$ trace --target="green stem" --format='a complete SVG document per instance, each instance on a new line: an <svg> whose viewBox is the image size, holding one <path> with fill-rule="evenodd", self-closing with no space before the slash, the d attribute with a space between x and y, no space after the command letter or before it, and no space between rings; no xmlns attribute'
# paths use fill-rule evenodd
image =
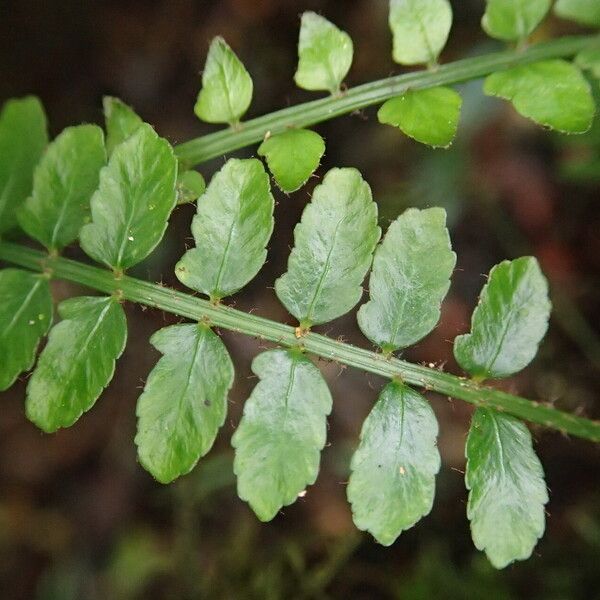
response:
<svg viewBox="0 0 600 600"><path fill-rule="evenodd" d="M531 46L524 50L508 50L460 60L440 66L435 71L427 70L407 73L371 82L351 88L341 95L331 96L293 106L241 123L238 130L228 128L182 143L175 148L179 160L188 168L224 154L263 140L267 132L274 134L290 127L305 127L382 102L412 89L420 89L463 82L519 65L527 64L542 60L573 56L583 49L600 44L600 36L589 35L567 37Z"/></svg>
<svg viewBox="0 0 600 600"><path fill-rule="evenodd" d="M59 257L49 257L43 253L17 244L2 242L0 246L0 259L36 271L52 270L53 276L80 284L105 293L119 292L123 298L197 321L208 320L213 325L290 347L301 345L310 353L389 378L397 377L408 383L477 405L487 406L528 421L593 441L600 441L600 423L560 411L549 405L528 400L453 375L343 343L315 333L309 333L298 339L293 327L222 305L215 305L205 300L152 283L125 276L118 280L107 270Z"/></svg>

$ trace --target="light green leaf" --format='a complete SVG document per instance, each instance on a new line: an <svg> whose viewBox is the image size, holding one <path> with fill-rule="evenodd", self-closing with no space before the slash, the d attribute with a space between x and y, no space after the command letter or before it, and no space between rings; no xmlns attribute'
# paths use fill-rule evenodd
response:
<svg viewBox="0 0 600 600"><path fill-rule="evenodd" d="M266 260L266 246L272 233L274 200L270 191L269 178L261 162L256 159L230 159L212 179L205 193L198 202L196 215L191 226L197 248L188 250L176 266L175 272L179 280L186 286L210 296L214 301L233 294L254 278Z"/></svg>
<svg viewBox="0 0 600 600"><path fill-rule="evenodd" d="M126 344L127 331L125 315L122 306L112 297L78 297L66 300L59 305L58 311L63 320L52 328L49 338L27 387L26 410L28 418L45 432L52 432L71 425L85 412L90 409L112 378L116 360L122 353Z"/></svg>
<svg viewBox="0 0 600 600"><path fill-rule="evenodd" d="M167 141L159 137L149 125L143 123L132 136L116 147L106 167L101 170L99 188L91 199L92 222L83 227L80 234L80 242L83 249L91 258L116 269L126 269L142 261L159 243L165 231L170 214L176 203L176 192L177 162L172 149Z"/></svg>
<svg viewBox="0 0 600 600"><path fill-rule="evenodd" d="M106 96L103 99L103 104L106 127L106 148L109 155L111 155L115 147L130 137L139 127L143 122L133 109L119 99L114 97Z"/></svg>
<svg viewBox="0 0 600 600"><path fill-rule="evenodd" d="M446 227L446 214L443 208L433 208L422 210L412 208L407 210L390 225L382 243L376 250L369 286L370 300L359 309L357 317L360 328L369 339L388 353L414 344L431 331L440 318L440 305L450 286L450 280L456 261L456 255L452 250L448 231Z"/></svg>
<svg viewBox="0 0 600 600"><path fill-rule="evenodd" d="M282 507L293 503L306 486L314 483L318 475L320 454L326 440L326 416L331 412L332 398L320 371L298 349L290 350L272 350L258 355L253 361L252 370L260 379L245 404L242 420L232 439L235 450L234 471L238 479L238 496L248 502L260 520L270 521Z"/></svg>
<svg viewBox="0 0 600 600"><path fill-rule="evenodd" d="M33 172L48 142L46 119L43 107L37 97L29 96L24 98L9 100L4 104L0 113L0 234L11 229L17 224L16 211L30 194L33 186Z"/></svg>
<svg viewBox="0 0 600 600"><path fill-rule="evenodd" d="M201 120L211 123L225 123L236 124L247 110L251 102L253 90L253 81L241 62L222 37L215 37L211 42L202 78L202 86L194 109L196 114Z"/></svg>
<svg viewBox="0 0 600 600"><path fill-rule="evenodd" d="M325 144L323 138L314 131L303 129L289 129L281 133L273 135L264 140L258 149L258 154L265 157L270 170L282 191L289 193L297 190L306 182L318 166L325 150Z"/></svg>
<svg viewBox="0 0 600 600"><path fill-rule="evenodd" d="M596 0L558 0L554 8L555 13L562 18L574 21L585 26L596 27L600 27L600 3Z"/></svg>
<svg viewBox="0 0 600 600"><path fill-rule="evenodd" d="M591 47L580 52L575 58L575 62L578 67L583 70L590 71L595 78L600 79L600 47Z"/></svg>
<svg viewBox="0 0 600 600"><path fill-rule="evenodd" d="M451 88L442 87L407 91L402 95L386 101L378 111L378 118L381 123L397 127L410 137L420 142L435 147L447 148L452 142L456 134L462 102L460 95Z"/></svg>
<svg viewBox="0 0 600 600"><path fill-rule="evenodd" d="M523 40L529 36L541 22L548 12L551 5L551 0L487 0L486 10L482 20L482 27L490 36L500 40L509 41Z"/></svg>
<svg viewBox="0 0 600 600"><path fill-rule="evenodd" d="M192 170L188 170L179 173L177 181L177 205L195 202L206 191L206 185L203 177L199 172Z"/></svg>
<svg viewBox="0 0 600 600"><path fill-rule="evenodd" d="M17 212L19 224L28 235L36 239L50 251L59 251L77 239L80 229L89 218L90 212L90 199L98 186L100 169L106 164L106 154L104 144L104 135L101 129L94 125L81 125L67 128L51 143L35 170L32 194Z"/></svg>
<svg viewBox="0 0 600 600"><path fill-rule="evenodd" d="M276 294L289 312L297 318L303 328L329 321L343 315L356 305L362 295L362 282L371 264L373 252L381 233L377 223L377 205L373 202L370 188L355 168L331 169L323 179L323 183L315 188L311 203L304 210L301 221L294 230L295 244L288 261L288 271L275 282Z"/></svg>
<svg viewBox="0 0 600 600"><path fill-rule="evenodd" d="M595 111L595 106L589 84L578 68L570 63L559 59L555 59L516 67L489 75L484 82L484 94L501 97L512 102L516 110L522 115L542 125L566 133L583 133L590 128Z"/></svg>
<svg viewBox="0 0 600 600"><path fill-rule="evenodd" d="M234 374L233 365L226 349L219 337L205 324L183 324L164 328L155 333L150 341L163 355L150 374L137 405L138 426L135 441L140 462L159 482L167 483L192 470L201 456L205 455L211 448L219 428L223 425L227 410L227 394L232 385Z"/></svg>
<svg viewBox="0 0 600 600"><path fill-rule="evenodd" d="M48 332L52 321L53 309L48 280L44 275L39 275L16 269L0 269L0 392L8 389L14 382L19 374L30 369L33 365L40 338Z"/></svg>
<svg viewBox="0 0 600 600"><path fill-rule="evenodd" d="M390 0L389 24L393 35L393 58L395 62L405 65L424 64L434 64L446 43L452 23L452 10L448 0Z"/></svg>
<svg viewBox="0 0 600 600"><path fill-rule="evenodd" d="M475 546L480 550L484 550L494 567L501 569L514 561L528 558L545 528L544 506L548 499L542 466L532 447L531 435L525 425L513 417L485 408L478 408L474 413L466 445L467 468L466 473L466 487L470 490L467 511Z"/></svg>
<svg viewBox="0 0 600 600"><path fill-rule="evenodd" d="M522 257L511 261L504 261L492 268L472 317L471 333L458 336L454 343L454 353L457 361L464 370L480 379L505 377L524 369L536 355L539 343L546 332L551 306L548 296L548 285L536 259L532 257Z"/></svg>
<svg viewBox="0 0 600 600"><path fill-rule="evenodd" d="M353 45L350 36L323 17L313 12L308 11L302 14L298 50L299 63L294 78L297 85L305 90L325 90L334 94L339 92L340 85L350 69L353 56Z"/></svg>
<svg viewBox="0 0 600 600"><path fill-rule="evenodd" d="M347 490L348 499L352 505L353 519L359 529L370 532L378 542L386 546L391 545L403 531L410 528L431 510L435 493L435 477L440 467L440 458L436 443L438 424L432 409L425 399L415 391L399 383L391 382L383 389L378 400L363 425L360 444L352 459L351 466L352 472Z"/></svg>

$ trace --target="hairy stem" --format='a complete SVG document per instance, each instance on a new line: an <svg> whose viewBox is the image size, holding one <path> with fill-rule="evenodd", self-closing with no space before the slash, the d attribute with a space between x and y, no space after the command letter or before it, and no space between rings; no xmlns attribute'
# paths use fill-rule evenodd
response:
<svg viewBox="0 0 600 600"><path fill-rule="evenodd" d="M498 52L460 60L440 66L434 71L426 70L407 73L371 82L351 88L341 95L331 96L293 106L241 123L237 129L228 128L189 141L176 146L176 154L185 167L191 167L224 154L263 140L267 132L274 134L290 127L305 127L382 102L412 89L420 89L458 83L482 77L511 67L548 59L573 56L583 49L600 44L600 37L596 35L567 37L531 46L524 50L513 50Z"/></svg>
<svg viewBox="0 0 600 600"><path fill-rule="evenodd" d="M298 339L294 327L221 305L215 305L206 300L154 284L126 276L116 279L110 271L60 257L50 257L41 252L16 244L4 242L0 244L0 260L38 271L50 269L54 277L71 281L107 293L119 293L124 299L156 308L197 321L208 320L213 325L290 347L301 345L310 353L389 378L397 377L408 383L477 405L491 407L528 421L593 441L600 441L600 423L560 411L547 404L532 401L478 384L472 381L420 365L359 348L315 333L309 333Z"/></svg>

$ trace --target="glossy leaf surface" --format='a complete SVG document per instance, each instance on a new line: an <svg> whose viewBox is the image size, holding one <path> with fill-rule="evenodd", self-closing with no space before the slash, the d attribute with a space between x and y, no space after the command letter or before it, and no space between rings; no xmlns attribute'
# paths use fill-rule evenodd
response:
<svg viewBox="0 0 600 600"><path fill-rule="evenodd" d="M28 418L45 432L53 432L62 427L69 427L85 412L90 409L113 376L116 360L124 350L127 334L125 314L120 304L112 297L76 297L62 302L58 309L62 321L52 328L49 338L27 387L26 410Z"/></svg>
<svg viewBox="0 0 600 600"><path fill-rule="evenodd" d="M212 179L205 193L198 202L196 215L193 220L192 229L196 247L187 251L175 268L176 275L183 284L216 300L232 294L240 289L256 275L266 260L266 246L273 230L273 218L274 200L270 191L269 178L261 162L256 159L230 159Z"/></svg>
<svg viewBox="0 0 600 600"><path fill-rule="evenodd" d="M548 285L535 257L523 257L510 261L504 261L492 268L472 317L471 333L456 337L454 344L454 353L457 361L464 370L481 379L506 377L521 370L530 363L537 353L538 345L546 332L551 306L548 297Z"/></svg>
<svg viewBox="0 0 600 600"><path fill-rule="evenodd" d="M94 125L81 125L67 128L51 143L35 170L32 194L17 213L19 223L26 233L37 240L48 249L58 251L77 239L80 229L90 217L90 200L98 185L100 171L106 162L106 154L104 144L104 135L101 129Z"/></svg>
<svg viewBox="0 0 600 600"><path fill-rule="evenodd" d="M33 365L37 348L40 340L49 330L53 315L53 308L48 279L42 275L10 268L0 270L0 392L8 389L22 372L30 370Z"/></svg>
<svg viewBox="0 0 600 600"><path fill-rule="evenodd" d="M485 13L482 19L482 28L492 37L506 41L522 40L529 36L541 22L549 11L551 4L551 0L487 0Z"/></svg>
<svg viewBox="0 0 600 600"><path fill-rule="evenodd" d="M410 137L422 143L435 147L447 148L452 142L456 134L462 102L460 95L451 88L442 87L408 91L402 95L386 101L378 111L378 118L381 123L387 124L397 127Z"/></svg>
<svg viewBox="0 0 600 600"><path fill-rule="evenodd" d="M510 101L520 114L544 126L566 133L583 133L590 128L595 111L595 106L589 84L578 68L565 60L555 59L517 67L494 73L486 78L483 89L487 95L500 97Z"/></svg>
<svg viewBox="0 0 600 600"><path fill-rule="evenodd" d="M269 137L259 147L258 154L265 157L270 170L280 188L287 193L295 191L303 186L319 165L325 150L325 144L323 138L314 131L303 129L289 129L281 133Z"/></svg>
<svg viewBox="0 0 600 600"><path fill-rule="evenodd" d="M352 459L351 466L352 471L347 490L348 498L352 505L353 519L359 529L369 531L379 543L387 546L392 544L403 531L411 527L432 509L435 492L435 477L440 467L440 458L436 443L438 424L431 407L421 395L400 383L392 382L383 389L378 400L363 425L360 444Z"/></svg>
<svg viewBox="0 0 600 600"><path fill-rule="evenodd" d="M137 115L133 109L119 99L114 97L106 96L103 99L103 105L106 128L106 148L109 155L113 153L114 148L130 137L143 123L142 119Z"/></svg>
<svg viewBox="0 0 600 600"><path fill-rule="evenodd" d="M295 244L289 258L287 272L276 281L275 288L278 297L290 313L298 319L303 327L326 322L343 315L356 305L362 294L361 284L372 262L372 254L380 236L380 230L377 224L377 207L372 198L370 188L355 168L331 169L323 179L323 183L315 188L311 203L304 209L301 221L294 230Z"/></svg>
<svg viewBox="0 0 600 600"><path fill-rule="evenodd" d="M393 58L396 63L407 65L435 63L447 40L452 23L452 10L448 0L390 0L389 24L393 35Z"/></svg>
<svg viewBox="0 0 600 600"><path fill-rule="evenodd" d="M434 208L420 210L412 208L406 211L391 224L381 244L376 251L369 283L370 300L358 310L358 322L362 331L372 342L388 353L414 344L431 331L440 318L440 305L450 286L450 280L456 261L455 253L451 249L449 234L446 228L446 214L443 208Z"/></svg>
<svg viewBox="0 0 600 600"><path fill-rule="evenodd" d="M467 513L470 520L473 540L477 548L486 552L489 559L496 568L503 568L514 561L528 558L545 528L544 506L548 499L542 466L532 447L531 435L525 425L513 417L485 408L478 408L474 413L467 441L466 452L467 459L466 486L470 490Z"/></svg>
<svg viewBox="0 0 600 600"><path fill-rule="evenodd" d="M13 228L17 224L16 211L30 194L33 186L33 176L34 170L48 142L46 119L44 110L38 98L31 96L9 100L3 105L0 116L0 234Z"/></svg>
<svg viewBox="0 0 600 600"><path fill-rule="evenodd" d="M351 66L353 55L353 45L350 36L323 17L313 12L306 12L302 14L298 50L299 63L294 78L297 85L305 90L326 90L332 93L338 92L341 84Z"/></svg>
<svg viewBox="0 0 600 600"><path fill-rule="evenodd" d="M596 0L558 0L555 5L554 9L556 14L561 17L578 23L585 26L596 27L600 27L600 3Z"/></svg>
<svg viewBox="0 0 600 600"><path fill-rule="evenodd" d="M129 138L115 148L107 166L101 171L99 188L91 199L92 221L81 229L80 240L82 248L92 259L117 269L128 268L142 261L156 246L162 238L171 212L176 203L176 191L177 163L172 149L167 141L159 137L149 125L143 123Z"/></svg>
<svg viewBox="0 0 600 600"><path fill-rule="evenodd" d="M297 350L271 350L258 355L253 361L252 370L260 379L246 402L242 419L232 439L235 450L234 470L238 479L238 496L248 502L260 520L270 521L282 507L293 503L306 486L314 483L318 475L320 454L326 440L326 416L331 412L332 400L327 385L318 369Z"/></svg>
<svg viewBox="0 0 600 600"><path fill-rule="evenodd" d="M251 101L253 89L253 82L245 67L223 38L217 36L211 43L202 77L202 86L194 109L196 114L201 120L212 123L237 123L241 117L247 110Z"/></svg>
<svg viewBox="0 0 600 600"><path fill-rule="evenodd" d="M183 324L164 328L152 335L151 342L163 355L151 372L137 404L138 427L135 442L138 447L138 455L141 463L159 482L167 483L190 471L201 457L211 449L219 428L223 425L227 411L227 394L233 382L234 372L233 365L223 342L210 328L202 324Z"/></svg>

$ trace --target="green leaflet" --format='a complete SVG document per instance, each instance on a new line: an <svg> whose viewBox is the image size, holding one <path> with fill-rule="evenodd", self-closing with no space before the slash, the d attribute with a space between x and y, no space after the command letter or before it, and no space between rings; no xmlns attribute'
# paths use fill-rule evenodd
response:
<svg viewBox="0 0 600 600"><path fill-rule="evenodd" d="M600 79L600 48L593 47L582 51L575 57L575 63L580 69L590 71L595 78Z"/></svg>
<svg viewBox="0 0 600 600"><path fill-rule="evenodd" d="M393 35L393 58L395 62L405 65L424 64L435 64L439 55L446 43L452 23L452 10L448 0L390 0L389 24Z"/></svg>
<svg viewBox="0 0 600 600"><path fill-rule="evenodd" d="M202 88L199 93L195 108L195 113L201 120L211 123L225 123L236 124L247 110L251 101L253 89L253 82L245 67L222 37L215 37L211 43L202 77Z"/></svg>
<svg viewBox="0 0 600 600"><path fill-rule="evenodd" d="M52 300L47 277L16 269L2 269L0 273L0 392L8 389L14 382L19 374L30 369L33 365L37 348L41 337L47 333L51 325L53 314Z"/></svg>
<svg viewBox="0 0 600 600"><path fill-rule="evenodd" d="M217 300L235 293L250 281L258 272L266 260L266 246L273 230L273 218L274 200L270 191L269 178L261 162L256 159L230 159L213 178L197 206L197 213L192 222L192 231L197 248L188 250L176 266L175 273L182 283Z"/></svg>
<svg viewBox="0 0 600 600"><path fill-rule="evenodd" d="M596 27L600 27L600 3L596 0L558 0L554 8L555 13L562 18L574 21L585 26Z"/></svg>
<svg viewBox="0 0 600 600"><path fill-rule="evenodd" d="M467 466L465 479L467 488L470 490L467 511L475 546L480 550L484 550L494 567L500 569L514 561L528 558L545 528L544 506L548 499L542 466L532 447L531 435L525 425L513 417L485 408L478 408L473 416L466 447Z"/></svg>
<svg viewBox="0 0 600 600"><path fill-rule="evenodd" d="M450 286L450 280L456 261L456 255L452 250L448 231L446 227L446 214L443 208L433 208L422 210L412 208L407 210L391 224L381 244L376 250L369 284L370 300L359 309L357 317L360 328L372 342L388 352L407 347L417 342L431 331L440 318L440 305Z"/></svg>
<svg viewBox="0 0 600 600"><path fill-rule="evenodd" d="M298 319L303 328L329 321L343 315L356 305L362 294L361 284L371 264L372 254L381 234L380 229L377 225L377 205L373 202L370 188L355 168L336 169L329 170L320 185L315 188L311 202L303 211L301 222L297 224L294 233L295 244L288 261L288 271L275 282L276 294L288 311Z"/></svg>
<svg viewBox="0 0 600 600"><path fill-rule="evenodd" d="M16 211L30 194L33 186L33 172L48 142L46 119L43 107L37 97L29 96L21 99L11 99L4 104L0 115L0 234L11 229L17 224Z"/></svg>
<svg viewBox="0 0 600 600"><path fill-rule="evenodd" d="M489 75L484 82L484 94L501 97L512 102L516 110L522 115L540 124L565 133L583 133L589 129L595 112L595 106L589 84L578 68L570 63L559 59L555 59L517 67Z"/></svg>
<svg viewBox="0 0 600 600"><path fill-rule="evenodd" d="M482 28L492 37L506 41L522 40L528 37L541 22L548 12L551 5L551 0L487 0L485 13L482 19Z"/></svg>
<svg viewBox="0 0 600 600"><path fill-rule="evenodd" d="M143 123L142 119L137 115L133 109L119 99L114 97L106 96L103 99L103 105L106 127L106 147L109 157L117 146L131 136Z"/></svg>
<svg viewBox="0 0 600 600"><path fill-rule="evenodd" d="M116 147L106 167L101 170L99 187L91 200L92 222L83 227L80 234L81 247L90 257L115 269L126 269L142 261L159 243L163 235L176 200L175 186L177 174L177 163L172 149L167 141L159 137L149 125L142 123L133 135Z"/></svg>
<svg viewBox="0 0 600 600"><path fill-rule="evenodd" d="M258 154L265 157L270 170L282 191L289 193L297 190L306 182L318 166L325 150L325 144L323 138L314 131L303 129L289 129L281 133L273 135L264 140L258 149Z"/></svg>
<svg viewBox="0 0 600 600"><path fill-rule="evenodd" d="M218 430L224 422L227 410L227 394L233 383L234 371L230 357L222 341L208 326L201 324L183 324L164 328L155 333L150 341L163 355L151 372L137 406L138 427L135 441L141 463L159 482L167 483L190 471L201 457L207 453L212 446Z"/></svg>
<svg viewBox="0 0 600 600"><path fill-rule="evenodd" d="M415 391L397 382L391 382L382 391L378 400L363 425L360 444L352 459L351 474L347 491L348 498L352 505L353 518L357 528L370 532L378 542L386 546L391 545L403 531L411 527L431 511L435 493L435 477L440 467L440 458L436 443L438 424L432 409L425 399Z"/></svg>
<svg viewBox="0 0 600 600"><path fill-rule="evenodd" d="M378 118L381 123L397 127L411 138L434 147L448 148L456 135L462 101L460 95L451 88L443 87L407 91L402 95L391 99L385 102L378 111Z"/></svg>
<svg viewBox="0 0 600 600"><path fill-rule="evenodd" d="M179 172L177 180L177 204L184 204L196 201L206 191L206 185L203 177L199 172L192 170Z"/></svg>
<svg viewBox="0 0 600 600"><path fill-rule="evenodd" d="M47 344L40 356L36 367L27 387L26 410L28 418L45 432L53 432L62 427L69 427L85 412L90 409L112 378L116 360L122 353L126 344L127 331L125 315L122 306L112 297L76 297L62 302L58 309L62 321L52 328Z"/></svg>
<svg viewBox="0 0 600 600"><path fill-rule="evenodd" d="M59 251L77 239L80 229L89 218L90 212L90 199L98 186L99 174L106 161L103 131L93 124L66 128L50 145L35 170L32 194L17 212L19 224L29 236L33 237L51 251Z"/></svg>
<svg viewBox="0 0 600 600"><path fill-rule="evenodd" d="M539 343L546 332L551 306L548 296L548 284L534 257L522 257L511 261L503 261L491 269L488 280L481 293L479 302L472 316L471 333L458 336L454 343L454 353L457 361L464 370L480 379L506 377L523 369L535 357Z"/></svg>
<svg viewBox="0 0 600 600"><path fill-rule="evenodd" d="M318 369L298 350L269 350L257 356L252 363L252 370L260 379L244 406L243 417L232 439L235 450L234 471L238 479L238 496L248 502L260 520L267 521L272 519L282 507L293 503L306 486L314 483L318 475L320 454L326 440L326 416L331 412L332 400L327 385Z"/></svg>
<svg viewBox="0 0 600 600"><path fill-rule="evenodd" d="M305 90L326 90L333 94L339 92L340 86L351 66L353 55L353 45L350 36L323 17L311 11L302 13L298 50L298 66L294 78L297 85Z"/></svg>

